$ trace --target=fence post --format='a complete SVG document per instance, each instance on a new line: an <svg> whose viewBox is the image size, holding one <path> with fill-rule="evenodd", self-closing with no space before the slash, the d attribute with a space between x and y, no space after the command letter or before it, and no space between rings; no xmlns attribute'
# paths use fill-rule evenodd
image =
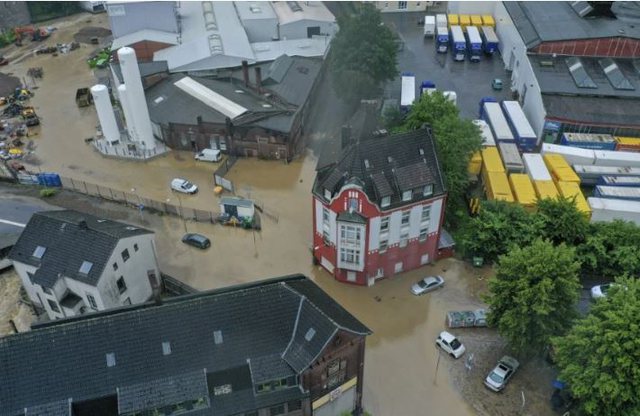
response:
<svg viewBox="0 0 640 416"><path fill-rule="evenodd" d="M97 193L100 198L102 198L102 196L100 192L100 189L99 185L96 184Z"/></svg>
<svg viewBox="0 0 640 416"><path fill-rule="evenodd" d="M108 188L111 196L111 200L113 201L114 199L113 192L112 188Z"/></svg>
<svg viewBox="0 0 640 416"><path fill-rule="evenodd" d="M82 181L83 184L85 189L85 192L88 196L88 191L87 186L85 181Z"/></svg>

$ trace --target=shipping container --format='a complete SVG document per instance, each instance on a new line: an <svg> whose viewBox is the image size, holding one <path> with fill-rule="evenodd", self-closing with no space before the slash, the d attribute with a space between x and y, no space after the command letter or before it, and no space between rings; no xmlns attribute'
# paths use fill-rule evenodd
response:
<svg viewBox="0 0 640 416"><path fill-rule="evenodd" d="M449 43L449 33L448 29L446 25L442 26L438 26L436 29L436 49L438 53L445 53L448 51Z"/></svg>
<svg viewBox="0 0 640 416"><path fill-rule="evenodd" d="M634 137L629 137L613 136L616 140L616 150L621 151L640 152L640 138Z"/></svg>
<svg viewBox="0 0 640 416"><path fill-rule="evenodd" d="M596 222L600 221L609 222L617 219L621 220L634 222L636 225L640 226L640 202L636 201L632 201L615 199L607 199L592 197L588 198L588 202L592 212L591 222Z"/></svg>
<svg viewBox="0 0 640 416"><path fill-rule="evenodd" d="M533 180L533 185L535 189L537 195L539 199L543 199L548 198L555 199L559 196L557 188L552 180Z"/></svg>
<svg viewBox="0 0 640 416"><path fill-rule="evenodd" d="M524 153L522 157L525 169L525 171L530 177L534 181L552 181L552 178L546 166L542 156L540 154L532 153Z"/></svg>
<svg viewBox="0 0 640 416"><path fill-rule="evenodd" d="M486 101L481 105L483 106L481 114L482 118L488 123L491 128L497 142L515 142L515 140L504 114L500 106L497 102L490 102Z"/></svg>
<svg viewBox="0 0 640 416"><path fill-rule="evenodd" d="M471 25L470 16L468 15L459 14L459 24L464 32L465 30L466 32L467 27Z"/></svg>
<svg viewBox="0 0 640 416"><path fill-rule="evenodd" d="M467 42L461 27L459 26L451 26L451 34L450 38L451 46L451 51L453 55L453 59L456 61L464 61L466 56L467 46Z"/></svg>
<svg viewBox="0 0 640 416"><path fill-rule="evenodd" d="M597 150L615 150L616 144L616 140L612 135L606 134L571 133L563 133L560 144L564 145Z"/></svg>
<svg viewBox="0 0 640 416"><path fill-rule="evenodd" d="M517 173L509 175L509 180L514 197L519 204L528 209L532 209L536 207L537 197L534 187L528 175Z"/></svg>
<svg viewBox="0 0 640 416"><path fill-rule="evenodd" d="M499 41L492 27L488 26L482 26L480 29L480 33L483 43L483 50L486 55L492 55L499 50Z"/></svg>
<svg viewBox="0 0 640 416"><path fill-rule="evenodd" d="M496 142L489 126L484 120L478 119L471 121L480 129L482 140L483 140L482 145L483 147L492 146L496 146Z"/></svg>
<svg viewBox="0 0 640 416"><path fill-rule="evenodd" d="M404 112L408 112L413 104L415 100L415 77L413 73L409 72L403 72L401 79L401 110Z"/></svg>
<svg viewBox="0 0 640 416"><path fill-rule="evenodd" d="M484 26L488 26L494 29L495 29L495 21L492 15L483 15L482 18L483 24Z"/></svg>
<svg viewBox="0 0 640 416"><path fill-rule="evenodd" d="M482 167L482 156L480 151L478 151L473 154L469 162L468 169L468 173L472 175L479 175L481 171Z"/></svg>
<svg viewBox="0 0 640 416"><path fill-rule="evenodd" d="M600 182L602 176L608 176L640 177L640 168L621 167L584 165L573 165L574 170L581 180L581 183L585 185L594 185Z"/></svg>
<svg viewBox="0 0 640 416"><path fill-rule="evenodd" d="M447 22L448 26L446 26L450 29L453 26L458 26L459 24L459 16L456 14L448 14L447 17Z"/></svg>
<svg viewBox="0 0 640 416"><path fill-rule="evenodd" d="M483 25L482 18L480 15L471 15L470 18L471 25L477 27L478 29Z"/></svg>
<svg viewBox="0 0 640 416"><path fill-rule="evenodd" d="M601 198L614 199L619 199L640 201L640 187L623 187L609 186L599 185L595 187L593 196Z"/></svg>
<svg viewBox="0 0 640 416"><path fill-rule="evenodd" d="M571 182L580 183L580 179L571 166L570 166L562 155L550 153L543 155L543 158L554 182Z"/></svg>
<svg viewBox="0 0 640 416"><path fill-rule="evenodd" d="M477 27L473 26L469 26L467 29L468 45L468 49L469 59L473 62L479 62L481 58L482 52L482 39L479 32Z"/></svg>
<svg viewBox="0 0 640 416"><path fill-rule="evenodd" d="M586 199L583 194L579 184L572 182L565 182L561 181L556 183L557 188L561 196L570 199L574 199L577 209L588 217L592 216L591 215L591 209L588 204Z"/></svg>
<svg viewBox="0 0 640 416"><path fill-rule="evenodd" d="M593 165L595 161L595 151L591 149L585 149L576 147L559 145L547 143L542 143L541 154L561 154L570 165Z"/></svg>
<svg viewBox="0 0 640 416"><path fill-rule="evenodd" d="M640 177L624 176L602 176L598 183L599 185L614 186L623 186L640 187Z"/></svg>
<svg viewBox="0 0 640 416"><path fill-rule="evenodd" d="M595 158L594 166L609 166L632 167L640 167L640 153L635 152L617 151L606 151L594 150Z"/></svg>
<svg viewBox="0 0 640 416"><path fill-rule="evenodd" d="M501 159L497 147L486 147L481 151L482 157L482 171L483 179L486 183L488 173L496 172L501 173L506 173L504 166Z"/></svg>
<svg viewBox="0 0 640 416"><path fill-rule="evenodd" d="M524 165L521 157L517 147L514 143L500 142L502 143L498 143L498 148L504 165L507 173L524 173Z"/></svg>
<svg viewBox="0 0 640 416"><path fill-rule="evenodd" d="M502 106L505 117L511 129L517 145L522 151L529 152L533 151L535 149L537 142L537 137L518 101L503 101Z"/></svg>
<svg viewBox="0 0 640 416"><path fill-rule="evenodd" d="M498 200L510 202L514 202L513 194L512 194L508 179L504 172L489 172L486 176L486 180L484 184L485 188L485 192L488 200Z"/></svg>

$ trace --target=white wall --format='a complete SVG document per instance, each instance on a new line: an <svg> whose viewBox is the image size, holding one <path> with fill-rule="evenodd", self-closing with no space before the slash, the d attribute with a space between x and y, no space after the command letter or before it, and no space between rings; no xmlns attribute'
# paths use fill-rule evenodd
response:
<svg viewBox="0 0 640 416"><path fill-rule="evenodd" d="M447 13L454 14L462 14L489 15L493 15L496 5L500 2L492 1L457 1L453 2L449 1L447 5Z"/></svg>
<svg viewBox="0 0 640 416"><path fill-rule="evenodd" d="M250 43L259 42L269 42L278 36L278 19L274 16L273 18L255 19L251 19L241 20L247 34Z"/></svg>
<svg viewBox="0 0 640 416"><path fill-rule="evenodd" d="M279 30L279 34L280 40L287 39L302 39L307 38L307 28L319 26L321 35L325 35L334 36L337 31L337 23L309 20L301 20L298 21L280 25Z"/></svg>
<svg viewBox="0 0 640 416"><path fill-rule="evenodd" d="M369 244L368 251L370 252L379 249L379 241L380 229L381 217L372 217L369 222Z"/></svg>
<svg viewBox="0 0 640 416"><path fill-rule="evenodd" d="M419 237L421 225L422 210L424 206L431 206L430 219L428 234L437 232L442 208L442 200L439 199L431 203L427 203L392 212L389 216L388 246L400 243L400 239L402 212L410 209L409 226L409 239L414 239ZM379 237L381 217L375 217L370 220L369 246L368 251L377 250L379 247Z"/></svg>

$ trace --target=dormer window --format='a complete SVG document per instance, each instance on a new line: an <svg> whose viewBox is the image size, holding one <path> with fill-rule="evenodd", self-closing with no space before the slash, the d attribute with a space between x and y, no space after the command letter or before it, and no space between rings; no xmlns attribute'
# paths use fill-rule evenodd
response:
<svg viewBox="0 0 640 416"><path fill-rule="evenodd" d="M83 261L83 262L79 270L79 273L84 275L88 275L91 269L92 269L93 263L87 261Z"/></svg>
<svg viewBox="0 0 640 416"><path fill-rule="evenodd" d="M325 188L324 191L324 195L325 199L330 200L332 196L332 194L330 190Z"/></svg>
<svg viewBox="0 0 640 416"><path fill-rule="evenodd" d="M410 201L412 198L412 191L410 190L406 191L404 191L402 195L402 201Z"/></svg>
<svg viewBox="0 0 640 416"><path fill-rule="evenodd" d="M37 246L32 255L34 258L38 259L42 259L42 258L46 251L46 248L42 246Z"/></svg>
<svg viewBox="0 0 640 416"><path fill-rule="evenodd" d="M431 185L426 185L423 190L423 195L426 196L431 196L433 193L433 185L429 184Z"/></svg>
<svg viewBox="0 0 640 416"><path fill-rule="evenodd" d="M388 207L390 204L391 198L390 196L386 196L382 198L381 203L381 207Z"/></svg>

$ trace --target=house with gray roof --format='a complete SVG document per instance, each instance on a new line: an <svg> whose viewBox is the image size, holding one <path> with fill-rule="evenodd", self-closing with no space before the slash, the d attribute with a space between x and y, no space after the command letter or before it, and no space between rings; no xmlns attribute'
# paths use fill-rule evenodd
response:
<svg viewBox="0 0 640 416"><path fill-rule="evenodd" d="M310 280L300 274L168 299L161 303L151 302L53 322L35 327L31 331L0 338L0 412L0 416L35 415L60 416L204 415L219 416L252 415L331 416L361 410L363 386L365 339L372 332Z"/></svg>
<svg viewBox="0 0 640 416"><path fill-rule="evenodd" d="M34 306L45 311L51 320L79 315L147 301L152 297L154 289L158 288L160 275L158 266L153 231L71 210L37 212L33 215L8 256L21 279L23 287Z"/></svg>
<svg viewBox="0 0 640 416"><path fill-rule="evenodd" d="M348 283L371 286L378 280L434 262L438 259L438 244L442 229L447 193L432 131L428 126L410 132L390 135L385 131L371 129L375 124L367 121L366 113L357 119L362 123L355 135L350 128L343 129L342 148L337 158L332 148L320 158L312 191L313 209L313 253L315 261L338 280Z"/></svg>

